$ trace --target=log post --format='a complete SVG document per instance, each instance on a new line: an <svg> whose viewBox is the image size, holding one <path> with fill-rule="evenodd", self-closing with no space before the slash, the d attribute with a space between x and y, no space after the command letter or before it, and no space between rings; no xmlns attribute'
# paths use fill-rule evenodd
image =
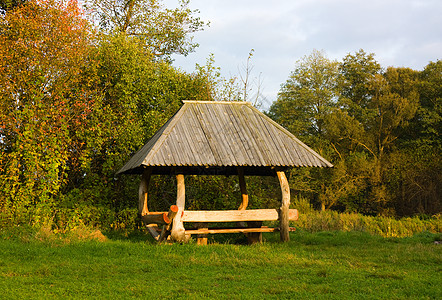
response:
<svg viewBox="0 0 442 300"><path fill-rule="evenodd" d="M239 210L246 210L249 201L248 200L248 194L244 175L244 171L242 167L237 168L238 172L239 182L242 198L242 202L238 209ZM248 240L248 244L262 243L262 233L260 232L251 232L246 234ZM257 226L261 227L262 223L263 222L247 222L247 226L249 227L253 227ZM237 224L241 227L246 227L246 223L244 222L240 222Z"/></svg>
<svg viewBox="0 0 442 300"><path fill-rule="evenodd" d="M142 218L148 214L149 213L147 204L148 198L148 190L151 176L152 170L151 168L148 168L144 170L141 181L139 187L139 195L138 210ZM145 223L147 229L154 239L158 240L159 236L158 230L158 227L153 227L146 223L143 218L143 222Z"/></svg>
<svg viewBox="0 0 442 300"><path fill-rule="evenodd" d="M281 241L286 242L290 240L289 233L289 217L290 195L290 190L288 182L286 177L284 171L277 171L277 175L281 186L282 196L281 205L279 215L280 237Z"/></svg>
<svg viewBox="0 0 442 300"><path fill-rule="evenodd" d="M176 175L177 181L177 200L176 205L178 206L178 210L177 214L174 219L172 226L171 235L172 239L178 242L185 242L190 238L186 236L183 223L181 219L182 217L185 205L185 187L184 176L185 175L181 174Z"/></svg>
<svg viewBox="0 0 442 300"><path fill-rule="evenodd" d="M198 234L197 237L197 245L207 245L208 239L207 234ZM196 225L197 229L199 229L208 230L207 223L197 223Z"/></svg>
<svg viewBox="0 0 442 300"><path fill-rule="evenodd" d="M151 168L148 168L144 170L141 181L139 187L139 198L138 209L141 216L142 216L146 215L149 211L148 210L147 202L148 198L148 190L151 176L152 170Z"/></svg>
<svg viewBox="0 0 442 300"><path fill-rule="evenodd" d="M242 167L238 167L238 170L239 184L242 197L242 201L238 209L239 210L244 210L247 208L248 204L248 195L246 187L245 179L244 175L244 171Z"/></svg>

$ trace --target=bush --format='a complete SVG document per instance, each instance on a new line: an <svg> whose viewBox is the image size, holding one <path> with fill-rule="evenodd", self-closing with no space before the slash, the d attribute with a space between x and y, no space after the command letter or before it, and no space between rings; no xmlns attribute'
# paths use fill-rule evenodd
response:
<svg viewBox="0 0 442 300"><path fill-rule="evenodd" d="M363 215L355 213L339 213L335 211L310 211L306 213L300 213L299 220L293 224L298 227L311 232L328 231L356 231L365 232L378 235L385 237L408 237L418 233L426 232L437 233L442 232L442 221L440 215L436 215L431 218L424 220L418 217L397 219L386 217L377 216L377 217Z"/></svg>

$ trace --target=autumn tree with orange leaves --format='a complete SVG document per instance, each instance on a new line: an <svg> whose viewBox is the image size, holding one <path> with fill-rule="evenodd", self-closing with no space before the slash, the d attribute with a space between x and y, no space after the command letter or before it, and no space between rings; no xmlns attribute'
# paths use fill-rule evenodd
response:
<svg viewBox="0 0 442 300"><path fill-rule="evenodd" d="M53 198L66 178L66 164L70 150L69 128L73 123L73 119L84 117L88 111L89 99L77 91L75 107L71 101L74 85L83 66L88 63L88 54L90 50L92 33L77 1L43 0L31 0L7 12L0 20L0 145L2 154L0 158L0 212L12 222L45 222L50 215Z"/></svg>

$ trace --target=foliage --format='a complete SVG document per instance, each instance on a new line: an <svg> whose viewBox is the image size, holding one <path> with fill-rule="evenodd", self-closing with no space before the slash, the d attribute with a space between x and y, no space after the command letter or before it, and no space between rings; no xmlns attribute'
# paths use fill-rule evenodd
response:
<svg viewBox="0 0 442 300"><path fill-rule="evenodd" d="M41 2L29 2L7 13L1 24L3 33L0 37L1 56L7 58L1 61L0 88L4 91L1 95L1 114L0 203L2 224L33 224L37 226L50 226L63 231L82 224L118 229L138 226L137 214L133 210L136 197L136 177L116 177L115 174L129 158L181 106L181 100L198 98L205 83L204 78L185 73L172 67L169 63L154 58L154 54L145 48L142 40L129 37L125 34L106 35L93 33L76 2L63 3L50 0Z"/></svg>
<svg viewBox="0 0 442 300"><path fill-rule="evenodd" d="M384 71L372 55L361 50L353 54L349 54L339 63L328 61L321 52L316 51L301 60L287 82L282 88L275 103L270 108L269 115L310 145L322 155L331 159L335 166L334 170L292 170L292 187L302 195L309 198L313 205L321 204L322 209L331 208L342 211L357 212L373 215L410 215L417 213L437 214L441 209L441 199L436 192L440 185L440 145L439 141L440 105L440 63L430 63L422 73L406 68L389 67Z"/></svg>
<svg viewBox="0 0 442 300"><path fill-rule="evenodd" d="M294 223L297 227L310 232L331 231L358 231L368 233L374 235L379 235L383 237L410 237L418 233L425 232L438 233L442 232L442 220L440 215L435 216L427 219L423 219L418 217L397 219L379 216L366 216L355 213L339 213L335 211L327 210L329 211L311 211L304 214L300 214L299 220Z"/></svg>
<svg viewBox="0 0 442 300"><path fill-rule="evenodd" d="M306 56L301 59L287 81L282 87L278 95L278 101L274 103L270 109L269 114L276 121L304 140L317 145L325 134L325 121L336 101L337 91L337 85L338 65L336 61L330 61L323 52L315 50L308 56Z"/></svg>
<svg viewBox="0 0 442 300"><path fill-rule="evenodd" d="M136 37L155 55L164 58L170 58L170 55L175 53L185 55L193 51L199 45L193 41L192 34L203 29L205 23L195 16L199 11L191 11L188 7L189 0L180 0L180 7L173 9L165 8L161 0L131 0L127 1L115 0L91 0L89 3L90 8L94 11L102 29L107 32L113 33L114 32Z"/></svg>
<svg viewBox="0 0 442 300"><path fill-rule="evenodd" d="M91 32L75 1L66 2L53 0L45 1L29 1L6 14L0 21L0 55L2 59L0 63L0 106L0 118L2 122L0 129L2 155L0 159L0 211L6 211L11 222L15 223L24 221L47 222L51 212L53 198L59 191L61 186L66 180L67 167L65 163L69 155L70 147L69 127L76 117L69 102L69 87L75 84L82 67L86 64L91 42ZM78 98L78 104L84 99Z"/></svg>
<svg viewBox="0 0 442 300"><path fill-rule="evenodd" d="M89 6L102 23L96 31L90 22L92 10L83 11L75 0L1 1L0 44L0 227L29 226L42 234L49 232L67 233L94 227L122 232L137 231L141 224L136 212L138 178L134 176L114 176L123 165L179 108L184 99L243 101L255 102L260 96L259 84L256 93L250 88L253 48L239 77L223 78L211 55L204 66L197 65L194 73L189 74L171 66L171 54L187 54L196 48L191 36L206 25L188 7L188 1L181 1L178 9L167 9L160 0L90 1ZM360 228L365 221L351 213L358 212L370 215L396 216L437 215L442 209L440 193L442 180L440 127L441 117L441 61L431 62L421 71L391 67L384 70L373 56L361 50L338 61L329 60L324 52L316 51L301 59L280 92L268 114L335 164L333 169L296 168L288 172L295 204L313 216L318 223L340 224L337 215L315 214L317 208L348 212L348 227ZM241 198L237 178L186 176L187 207L193 209L237 209ZM281 193L276 178L247 177L250 208L278 207ZM176 201L174 177L154 176L151 183L152 210L164 210ZM412 226L421 229L429 224L412 221L410 227L402 220L396 226L403 226L403 232L395 229L394 234L409 234ZM381 218L377 225L368 230L384 232L386 223Z"/></svg>
<svg viewBox="0 0 442 300"><path fill-rule="evenodd" d="M25 3L28 0L0 0L0 14L4 14L8 11L13 9Z"/></svg>

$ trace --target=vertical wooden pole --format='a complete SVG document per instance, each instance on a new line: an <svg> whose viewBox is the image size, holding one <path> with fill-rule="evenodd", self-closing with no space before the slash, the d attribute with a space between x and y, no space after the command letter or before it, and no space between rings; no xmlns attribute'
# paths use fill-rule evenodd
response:
<svg viewBox="0 0 442 300"><path fill-rule="evenodd" d="M242 197L242 202L238 209L239 210L246 210L249 201L247 189L244 175L244 171L242 167L237 167L238 173L240 189ZM246 233L247 238L248 240L248 244L262 243L262 233L260 232L253 232L255 233L250 232L252 233ZM247 226L250 227L261 227L262 223L263 222L247 222ZM240 222L237 224L241 227L246 227L246 223L244 222Z"/></svg>
<svg viewBox="0 0 442 300"><path fill-rule="evenodd" d="M208 239L207 234L198 234L197 237L197 245L207 245ZM208 229L207 224L208 223L197 223L196 226L196 228L201 229Z"/></svg>
<svg viewBox="0 0 442 300"><path fill-rule="evenodd" d="M279 219L280 233L280 237L281 241L286 242L290 240L289 235L289 217L290 195L290 190L288 182L286 177L284 171L277 171L277 175L281 186L282 196Z"/></svg>
<svg viewBox="0 0 442 300"><path fill-rule="evenodd" d="M144 170L141 181L139 187L139 196L138 209L141 216L143 216L149 213L148 208L147 201L148 203L148 190L152 172L152 168L148 168ZM159 232L158 234L157 228L150 226L146 226L147 229L154 239L158 240L159 236Z"/></svg>
<svg viewBox="0 0 442 300"><path fill-rule="evenodd" d="M147 203L148 199L148 190L151 176L152 170L151 168L148 168L144 170L141 181L139 187L139 200L138 207L139 213L143 216L147 214L149 212L148 209Z"/></svg>
<svg viewBox="0 0 442 300"><path fill-rule="evenodd" d="M238 209L239 210L244 210L247 208L248 204L248 195L246 187L245 179L244 175L244 171L242 167L238 167L238 173L240 189L242 197L242 202Z"/></svg>
<svg viewBox="0 0 442 300"><path fill-rule="evenodd" d="M172 239L178 242L186 242L188 239L185 234L185 231L183 223L181 219L184 210L185 204L185 189L184 174L179 174L176 176L177 180L177 200L176 204L178 207L178 212L175 218L174 218L172 227L171 234Z"/></svg>

